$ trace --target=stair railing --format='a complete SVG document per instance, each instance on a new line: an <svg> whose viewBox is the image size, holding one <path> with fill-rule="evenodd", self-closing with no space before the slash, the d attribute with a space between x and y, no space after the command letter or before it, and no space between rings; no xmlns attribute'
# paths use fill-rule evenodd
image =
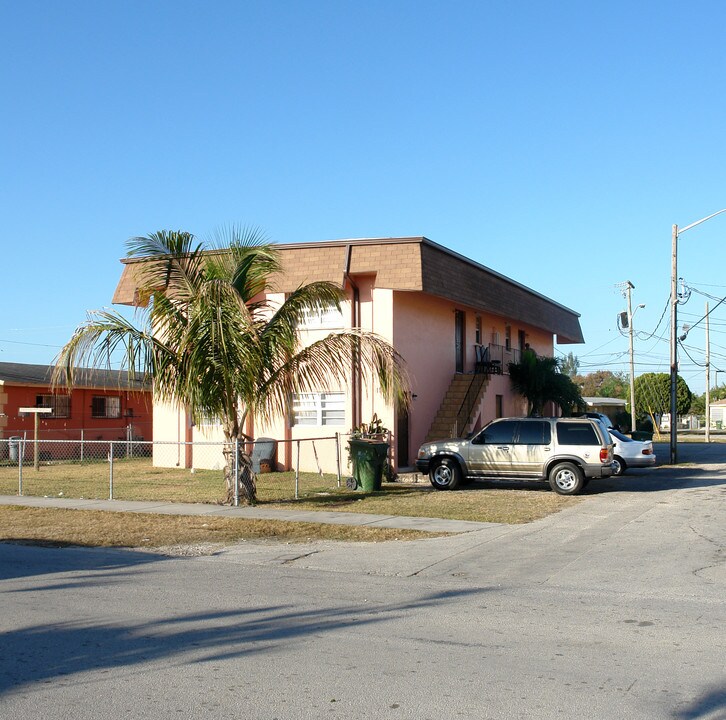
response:
<svg viewBox="0 0 726 720"><path fill-rule="evenodd" d="M488 375L481 373L472 374L472 380L466 394L458 411L456 421L453 428L454 432L453 437L459 437L470 421L472 412L481 394L481 390L488 379Z"/></svg>

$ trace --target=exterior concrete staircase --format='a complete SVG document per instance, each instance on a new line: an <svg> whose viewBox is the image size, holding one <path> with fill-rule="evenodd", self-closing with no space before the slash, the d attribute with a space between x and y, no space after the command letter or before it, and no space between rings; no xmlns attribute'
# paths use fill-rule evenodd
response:
<svg viewBox="0 0 726 720"><path fill-rule="evenodd" d="M454 375L432 424L426 436L426 442L465 435L468 431L473 418L488 384L489 376L482 373Z"/></svg>

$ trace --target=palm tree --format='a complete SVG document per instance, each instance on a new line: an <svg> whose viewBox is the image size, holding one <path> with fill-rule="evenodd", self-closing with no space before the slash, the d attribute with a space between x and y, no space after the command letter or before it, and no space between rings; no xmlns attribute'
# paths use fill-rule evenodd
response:
<svg viewBox="0 0 726 720"><path fill-rule="evenodd" d="M375 377L385 398L405 405L410 392L403 360L390 344L377 335L356 329L337 332L303 347L296 331L307 313L338 307L345 296L343 290L330 282L315 282L298 287L278 306L272 306L265 297L272 275L281 272L279 251L256 231L231 228L206 247L187 232L163 231L129 240L129 257L136 259L140 328L114 311L91 311L56 358L53 383L73 387L76 370L84 366L106 367L122 352L122 368L133 378L153 379L154 399L186 407L194 423L219 418L224 434L226 501L231 502L237 487L248 503L256 503L256 486L248 456L242 452L235 463L233 448L250 439L242 430L249 416L263 423L284 415L293 393L338 388L347 384L353 359L366 377Z"/></svg>
<svg viewBox="0 0 726 720"><path fill-rule="evenodd" d="M578 388L569 376L561 372L559 360L553 357L539 357L530 349L523 351L520 363L509 363L510 381L513 389L528 400L528 416L540 416L546 402L552 401L560 406L564 414L569 415L575 409L584 409L584 403Z"/></svg>

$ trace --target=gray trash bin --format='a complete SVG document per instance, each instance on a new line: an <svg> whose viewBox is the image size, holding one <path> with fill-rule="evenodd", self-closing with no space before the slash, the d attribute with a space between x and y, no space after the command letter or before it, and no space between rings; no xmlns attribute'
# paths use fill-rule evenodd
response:
<svg viewBox="0 0 726 720"><path fill-rule="evenodd" d="M11 436L8 441L9 451L9 458L11 462L17 463L19 460L19 451L20 445L22 438L18 436Z"/></svg>
<svg viewBox="0 0 726 720"><path fill-rule="evenodd" d="M267 469L267 471L276 470L277 441L272 438L261 437L255 441L251 456L252 466L253 471L257 474L263 470L263 464Z"/></svg>

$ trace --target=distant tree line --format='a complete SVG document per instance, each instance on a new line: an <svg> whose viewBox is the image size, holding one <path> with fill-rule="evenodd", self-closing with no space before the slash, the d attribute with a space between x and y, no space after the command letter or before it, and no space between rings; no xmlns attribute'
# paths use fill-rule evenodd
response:
<svg viewBox="0 0 726 720"><path fill-rule="evenodd" d="M571 351L560 362L561 371L570 376L583 397L608 397L624 399L629 405L630 399L629 373L623 371L598 370L585 374L579 373L580 361ZM639 416L651 413L656 416L670 412L670 373L645 373L635 378L635 403ZM685 381L679 375L676 393L677 411L679 415L691 414L700 415L705 414L705 392L699 395L692 393ZM726 383L710 389L710 402L726 399Z"/></svg>

